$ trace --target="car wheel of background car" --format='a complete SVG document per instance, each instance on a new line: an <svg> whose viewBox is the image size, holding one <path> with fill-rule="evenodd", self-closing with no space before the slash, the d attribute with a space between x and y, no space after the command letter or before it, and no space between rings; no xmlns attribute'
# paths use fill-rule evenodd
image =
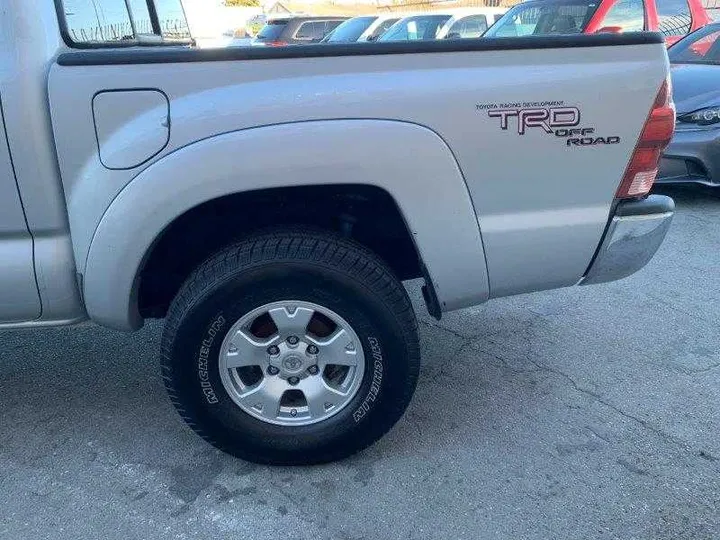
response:
<svg viewBox="0 0 720 540"><path fill-rule="evenodd" d="M291 231L259 235L227 249L207 260L187 279L170 308L162 341L162 372L171 400L184 420L203 438L222 450L249 461L272 464L314 464L343 458L374 443L400 419L414 392L419 369L419 349L416 320L405 289L381 260L357 243L326 233Z"/></svg>

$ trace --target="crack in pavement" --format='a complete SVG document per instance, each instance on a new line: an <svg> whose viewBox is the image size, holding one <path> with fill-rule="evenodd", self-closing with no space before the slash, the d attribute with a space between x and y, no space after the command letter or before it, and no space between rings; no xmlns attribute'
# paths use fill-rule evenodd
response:
<svg viewBox="0 0 720 540"><path fill-rule="evenodd" d="M698 369L688 368L684 366L674 365L663 365L657 366L661 369L676 373L678 372L687 375L703 374L718 368L720 368L720 362L707 367ZM645 296L651 300L661 303L673 311L699 319L709 324L710 321L698 315L686 311L647 292ZM587 333L576 328L563 328L563 331L576 333L580 338L598 341L595 337ZM529 308L524 308L530 312L546 321L552 321L553 317ZM642 347L630 344L630 349L635 351L642 352ZM525 355L529 362L531 360L528 355ZM532 345L528 339L527 345Z"/></svg>
<svg viewBox="0 0 720 540"><path fill-rule="evenodd" d="M718 368L720 368L720 361L719 363L713 364L707 367L699 369L692 369L682 366L677 366L676 370L687 375L691 375L702 374L709 372Z"/></svg>
<svg viewBox="0 0 720 540"><path fill-rule="evenodd" d="M712 455L699 448L693 452L693 445L688 441L670 433L635 415L624 410L607 399L597 392L584 387L577 383L573 377L561 370L546 365L533 359L529 354L523 354L525 359L537 369L514 369L502 355L487 350L474 343L479 340L480 336L466 337L452 330L428 321L419 321L428 327L439 329L464 340L454 354L457 354L463 347L472 346L481 354L485 354L499 361L505 369L513 373L536 373L542 371L551 373L567 381L579 393L588 396L597 402L644 429L654 434L664 441L677 445L686 452L690 452L696 456ZM720 362L704 369L692 371L694 373L701 373L719 368ZM595 436L609 443L608 439L600 435L595 430L588 428ZM487 339L490 344L498 346L497 342ZM538 316L545 317L539 313Z"/></svg>
<svg viewBox="0 0 720 540"><path fill-rule="evenodd" d="M454 336L464 340L474 339L474 336L470 336L464 335L451 329L441 325L425 319L419 319L420 324L424 325L428 327L442 330Z"/></svg>
<svg viewBox="0 0 720 540"><path fill-rule="evenodd" d="M585 426L586 429L590 432L596 437L600 439L609 444L611 443L609 439L599 433L593 428L589 426Z"/></svg>
<svg viewBox="0 0 720 540"><path fill-rule="evenodd" d="M475 337L469 337L463 336L451 330L426 321L421 320L420 323L430 328L442 330L462 340L458 346L454 349L450 355L451 358L456 358L460 352L465 348L472 345L473 342L479 338ZM447 375L445 370L446 362L442 362L439 367L438 375L443 376Z"/></svg>
<svg viewBox="0 0 720 540"><path fill-rule="evenodd" d="M418 319L419 323L427 327L442 330L458 338L465 340L474 340L483 338L496 336L502 332L502 330L489 330L476 334L464 334L438 323L433 320L425 319Z"/></svg>
<svg viewBox="0 0 720 540"><path fill-rule="evenodd" d="M639 417L625 411L606 399L598 393L581 386L569 375L560 370L542 364L530 358L527 359L541 370L555 374L570 382L574 389L580 393L590 396L599 403L613 410L622 416L632 421L657 435L663 439L681 446L686 450L690 450L690 443L653 425Z"/></svg>
<svg viewBox="0 0 720 540"><path fill-rule="evenodd" d="M511 372L515 374L534 373L541 371L541 369L520 369L511 367L507 360L501 356L485 349L481 348L476 345L475 349L479 352L497 360L501 363L506 370Z"/></svg>

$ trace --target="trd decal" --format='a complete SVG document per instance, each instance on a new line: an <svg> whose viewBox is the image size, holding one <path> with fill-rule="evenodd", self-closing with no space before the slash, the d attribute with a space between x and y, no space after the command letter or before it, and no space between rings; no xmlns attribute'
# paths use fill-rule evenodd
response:
<svg viewBox="0 0 720 540"><path fill-rule="evenodd" d="M580 121L580 111L574 107L561 107L559 108L503 109L497 110L488 110L488 116L492 118L500 118L500 127L504 130L508 130L509 119L517 116L517 126L518 134L524 135L528 127L540 127L547 133L552 134L555 128L573 126L577 126Z"/></svg>
<svg viewBox="0 0 720 540"><path fill-rule="evenodd" d="M508 104L479 104L475 106L478 111L486 111L489 118L497 120L502 131L517 130L517 134L522 136L535 129L542 130L545 134L564 139L567 147L617 144L621 141L619 136L596 136L594 127L579 127L581 120L581 112L579 108L574 106L566 106L562 100L551 102L528 102Z"/></svg>

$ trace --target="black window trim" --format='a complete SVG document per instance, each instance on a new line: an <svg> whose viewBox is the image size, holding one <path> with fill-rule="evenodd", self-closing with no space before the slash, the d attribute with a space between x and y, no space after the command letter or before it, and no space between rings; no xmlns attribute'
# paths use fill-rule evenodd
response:
<svg viewBox="0 0 720 540"><path fill-rule="evenodd" d="M154 0L146 0L147 4L154 35L162 36L162 29L160 24L156 6ZM180 2L181 7L183 11L183 16L185 17L184 5Z"/></svg>
<svg viewBox="0 0 720 540"><path fill-rule="evenodd" d="M124 0L135 39L123 41L91 42L79 42L72 39L67 22L63 0L54 0L61 36L65 44L70 48L87 50L92 49L113 49L133 47L165 47L175 45L194 45L194 39L191 38L186 40L178 39L167 40L163 38L158 15L154 0L146 0L147 5L154 36L157 36L158 40L148 41L144 41L137 38L132 11L129 5L128 0ZM187 24L187 18L183 4L179 2L186 22Z"/></svg>

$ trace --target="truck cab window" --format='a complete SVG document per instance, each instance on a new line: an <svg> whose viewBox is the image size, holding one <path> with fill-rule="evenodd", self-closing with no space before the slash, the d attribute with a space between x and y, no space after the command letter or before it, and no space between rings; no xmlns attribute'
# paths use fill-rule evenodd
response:
<svg viewBox="0 0 720 540"><path fill-rule="evenodd" d="M134 45L151 35L153 42L159 44L177 41L188 42L191 38L181 0L61 0L58 6L58 15L65 23L64 34L66 42L82 47L101 47L105 45Z"/></svg>
<svg viewBox="0 0 720 540"><path fill-rule="evenodd" d="M128 4L130 8L136 34L153 34L154 32L148 7L147 0L128 0Z"/></svg>
<svg viewBox="0 0 720 540"><path fill-rule="evenodd" d="M133 40L135 36L132 29L131 20L124 0L64 0L64 13L70 37L76 42L81 43L104 42L114 42L126 40Z"/></svg>
<svg viewBox="0 0 720 540"><path fill-rule="evenodd" d="M180 0L154 0L159 20L162 37L166 39L175 40L186 40L191 37L183 7Z"/></svg>

